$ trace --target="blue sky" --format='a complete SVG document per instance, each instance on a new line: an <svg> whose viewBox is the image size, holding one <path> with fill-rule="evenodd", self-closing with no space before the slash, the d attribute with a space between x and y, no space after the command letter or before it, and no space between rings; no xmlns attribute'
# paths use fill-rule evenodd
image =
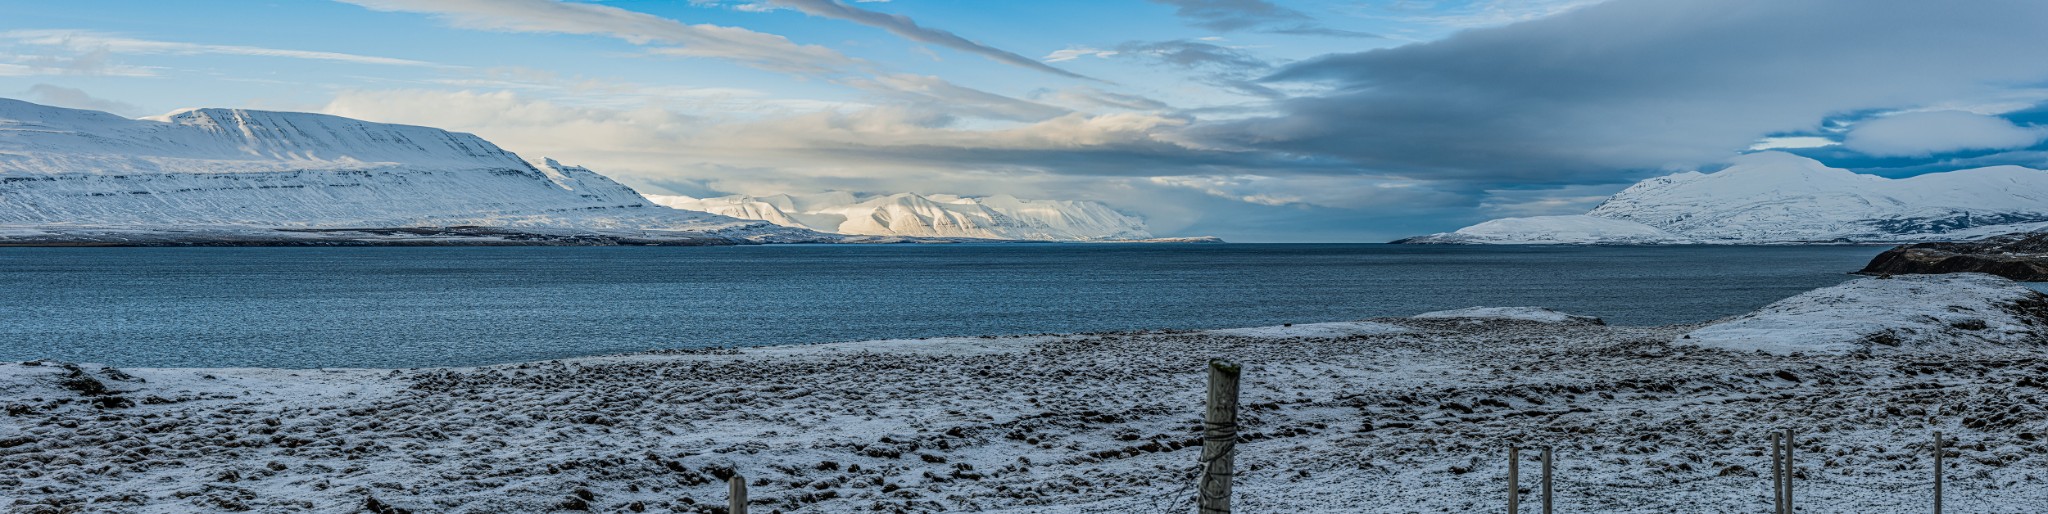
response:
<svg viewBox="0 0 2048 514"><path fill-rule="evenodd" d="M2041 60L2048 3L1988 1L1955 6L1903 1L1593 0L1338 1L1240 0L745 0L585 1L552 0L0 1L0 96L142 117L184 107L235 107L319 112L477 133L531 159L550 157L588 166L649 192L707 195L822 191L915 192L1096 200L1147 217L1160 235L1215 235L1238 241L1373 241L1446 230L1493 217L1577 213L1635 180L1679 170L1712 169L1729 156L1775 146L1867 173L1901 176L1998 163L2046 167L2048 63Z"/></svg>

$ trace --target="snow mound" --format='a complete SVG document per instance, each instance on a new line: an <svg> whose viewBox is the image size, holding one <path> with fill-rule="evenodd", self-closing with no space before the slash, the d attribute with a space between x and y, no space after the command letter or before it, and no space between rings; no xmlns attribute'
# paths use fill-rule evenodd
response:
<svg viewBox="0 0 2048 514"><path fill-rule="evenodd" d="M1713 173L1687 172L1644 180L1616 194L1585 215L1498 219L1451 232L1403 240L1412 243L1516 244L1755 244L1813 242L1906 242L1936 239L1962 239L2039 229L2048 219L2048 171L2017 166L1999 166L1956 170L1895 180L1826 166L1815 160L1781 152L1761 152L1733 158L1729 167Z"/></svg>
<svg viewBox="0 0 2048 514"><path fill-rule="evenodd" d="M1359 321L1351 322L1334 322L1210 330L1202 333L1221 336L1276 339L1283 338L1335 338L1365 335L1381 335L1409 332L1406 328L1383 323Z"/></svg>
<svg viewBox="0 0 2048 514"><path fill-rule="evenodd" d="M732 196L701 199L683 196L647 195L648 200L663 206L746 219L767 221L778 225L848 235L975 238L982 239L1052 241L1098 241L1141 240L1151 238L1143 220L1120 212L1102 203L1087 201L1026 200L1004 195L976 197L906 193L871 195L836 191L809 195Z"/></svg>
<svg viewBox="0 0 2048 514"><path fill-rule="evenodd" d="M1775 354L1804 353L1841 354L1865 351L1944 352L2028 342L2038 343L2048 322L2048 296L2013 281L1986 274L1964 273L1857 279L1837 286L1814 290L1771 304L1756 312L1697 329L1675 343L1739 351L1761 351Z"/></svg>
<svg viewBox="0 0 2048 514"><path fill-rule="evenodd" d="M1602 218L1585 215L1564 215L1498 219L1485 222L1453 232L1413 238L1401 241L1407 243L1473 244L1679 244L1692 242L1685 238L1655 227L1631 221Z"/></svg>
<svg viewBox="0 0 2048 514"><path fill-rule="evenodd" d="M1551 324L1570 324L1601 325L1605 322L1597 317L1571 314L1538 307L1473 307L1462 309L1429 312L1413 316L1411 319L1471 319L1528 321Z"/></svg>

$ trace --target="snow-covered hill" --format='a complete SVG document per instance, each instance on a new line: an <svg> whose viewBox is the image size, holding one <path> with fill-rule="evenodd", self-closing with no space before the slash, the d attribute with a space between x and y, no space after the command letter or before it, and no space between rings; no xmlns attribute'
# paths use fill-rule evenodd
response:
<svg viewBox="0 0 2048 514"><path fill-rule="evenodd" d="M1507 244L1556 243L1583 244L1744 244L1810 242L1903 242L1936 239L1962 239L2048 228L2048 171L2015 166L1976 168L1895 179L1859 174L1782 152L1764 152L1738 157L1730 167L1715 173L1686 172L1643 181L1615 195L1586 215L1499 219L1452 232L1409 239L1403 242Z"/></svg>
<svg viewBox="0 0 2048 514"><path fill-rule="evenodd" d="M633 190L587 169L547 161L539 168L477 136L424 127L373 123L327 115L223 109L193 109L141 120L0 98L0 242L273 243L400 239L430 242L481 237L505 242L528 241L694 243L822 239L827 236L752 221L665 208L649 203Z"/></svg>
<svg viewBox="0 0 2048 514"><path fill-rule="evenodd" d="M702 199L680 196L649 195L656 204L747 219L765 220L779 225L850 235L937 237L1013 240L1067 241L1136 240L1151 238L1143 221L1097 202L1079 201L1024 200L1005 195L974 197L904 193L885 195L866 195L843 192L831 192L807 195L736 196Z"/></svg>

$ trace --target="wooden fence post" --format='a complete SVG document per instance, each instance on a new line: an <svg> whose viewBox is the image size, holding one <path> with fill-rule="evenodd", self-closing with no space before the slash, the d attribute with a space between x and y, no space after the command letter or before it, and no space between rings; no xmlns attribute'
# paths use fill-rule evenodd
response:
<svg viewBox="0 0 2048 514"><path fill-rule="evenodd" d="M1553 447L1544 447L1542 455L1542 514L1552 514L1553 494L1552 480L1553 466Z"/></svg>
<svg viewBox="0 0 2048 514"><path fill-rule="evenodd" d="M1519 514L1519 479L1518 472L1519 456L1518 447L1510 446L1509 451L1509 462L1507 478L1508 492L1508 501L1507 508L1509 514Z"/></svg>
<svg viewBox="0 0 2048 514"><path fill-rule="evenodd" d="M1796 436L1793 428L1787 427L1784 434L1785 483L1784 487L1785 507L1786 514L1796 514L1796 505L1794 491L1794 485L1796 481L1796 461L1795 457L1796 443Z"/></svg>
<svg viewBox="0 0 2048 514"><path fill-rule="evenodd" d="M1770 432L1773 493L1774 514L1785 514L1785 509L1783 457L1783 445L1781 432Z"/></svg>
<svg viewBox="0 0 2048 514"><path fill-rule="evenodd" d="M1940 432L1936 431L1933 435L1934 441L1934 484L1933 488L1934 494L1934 514L1941 514L1943 510L1943 464L1945 455L1944 441Z"/></svg>
<svg viewBox="0 0 2048 514"><path fill-rule="evenodd" d="M736 474L728 480L729 486L729 492L728 513L733 514L747 514L748 502L748 496L746 482L742 476Z"/></svg>
<svg viewBox="0 0 2048 514"><path fill-rule="evenodd" d="M1234 474L1234 455L1238 429L1237 420L1241 366L1231 361L1219 358L1210 360L1207 405L1204 422L1203 449L1201 460L1202 469L1198 490L1198 512L1202 514L1226 514L1230 512L1231 481Z"/></svg>

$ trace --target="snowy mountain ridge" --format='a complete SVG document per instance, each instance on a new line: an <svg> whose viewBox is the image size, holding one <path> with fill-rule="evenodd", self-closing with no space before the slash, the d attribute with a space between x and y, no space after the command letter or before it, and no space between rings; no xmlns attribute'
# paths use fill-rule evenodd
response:
<svg viewBox="0 0 2048 514"><path fill-rule="evenodd" d="M953 195L904 193L877 195L836 191L816 194L752 196L740 195L701 199L684 196L648 195L649 200L661 205L746 219L762 220L785 226L849 235L970 238L980 239L1058 241L1097 241L1140 240L1152 238L1143 220L1117 211L1102 203L1089 201L1025 200L1006 195L971 197Z"/></svg>
<svg viewBox="0 0 2048 514"><path fill-rule="evenodd" d="M376 123L320 114L224 109L188 109L153 118L129 119L102 112L59 108L0 98L0 240L11 242L147 243L206 242L290 243L300 239L331 240L333 232L354 229L409 229L407 238L453 226L523 241L553 238L699 244L788 240L824 240L829 236L757 222L655 206L627 187L587 169L547 160L539 168L477 136L426 127Z"/></svg>
<svg viewBox="0 0 2048 514"><path fill-rule="evenodd" d="M1729 168L1713 173L1685 172L1642 181L1614 195L1587 214L1496 219L1456 231L1402 240L1411 243L1505 244L1757 244L1813 242L1893 243L1939 239L1965 239L2048 228L2048 171L2015 166L1975 168L1892 179L1827 167L1815 160L1780 152L1762 152L1737 157Z"/></svg>

